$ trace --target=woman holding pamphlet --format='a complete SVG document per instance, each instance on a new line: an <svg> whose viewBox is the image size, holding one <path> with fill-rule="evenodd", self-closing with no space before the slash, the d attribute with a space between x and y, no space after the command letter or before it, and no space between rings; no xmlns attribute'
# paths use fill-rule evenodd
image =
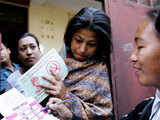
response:
<svg viewBox="0 0 160 120"><path fill-rule="evenodd" d="M43 76L43 78L53 84L52 86L46 85L40 85L41 88L45 88L45 91L49 94L53 96L47 104L48 108L46 110L61 119L66 120L110 120L114 118L112 113L113 109L111 93L110 77L110 55L112 46L111 39L111 33L110 20L106 13L100 10L95 8L90 7L88 8L84 8L79 11L69 22L64 36L64 40L67 54L65 59L64 59L69 71L68 75L63 82L56 73L52 73L55 79L53 79Z"/></svg>
<svg viewBox="0 0 160 120"><path fill-rule="evenodd" d="M24 92L23 90L19 84L17 80L28 70L35 64L37 63L41 56L41 54L39 46L39 42L37 38L33 34L29 33L24 33L17 41L16 46L17 44L16 50L15 50L17 54L20 66L21 66L21 69L16 71L9 76L7 80L11 86L17 88L20 92L24 94L23 92Z"/></svg>

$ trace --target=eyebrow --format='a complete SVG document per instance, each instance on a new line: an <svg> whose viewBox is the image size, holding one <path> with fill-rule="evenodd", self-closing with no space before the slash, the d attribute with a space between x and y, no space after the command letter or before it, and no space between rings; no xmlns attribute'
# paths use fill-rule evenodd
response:
<svg viewBox="0 0 160 120"><path fill-rule="evenodd" d="M80 38L82 40L84 40L84 38L77 34L78 35L74 35ZM92 40L89 41L91 42L97 42L97 40L96 39L92 39Z"/></svg>
<svg viewBox="0 0 160 120"><path fill-rule="evenodd" d="M145 41L141 38L137 37L134 38L136 39L134 39L136 43L139 41Z"/></svg>
<svg viewBox="0 0 160 120"><path fill-rule="evenodd" d="M76 36L83 40L83 38L79 35L74 35Z"/></svg>
<svg viewBox="0 0 160 120"><path fill-rule="evenodd" d="M135 37L134 41L137 42L138 41L138 37Z"/></svg>
<svg viewBox="0 0 160 120"><path fill-rule="evenodd" d="M31 45L36 45L36 43L26 43L28 44L24 43L26 44L22 44L22 46Z"/></svg>

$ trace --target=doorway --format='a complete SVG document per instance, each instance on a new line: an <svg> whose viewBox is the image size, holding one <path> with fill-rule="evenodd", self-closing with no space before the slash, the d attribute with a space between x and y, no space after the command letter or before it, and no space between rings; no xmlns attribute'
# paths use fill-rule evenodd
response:
<svg viewBox="0 0 160 120"><path fill-rule="evenodd" d="M7 43L9 48L10 48L11 52L11 60L16 63L17 61L17 59L15 55L15 42L19 36L23 34L23 33L28 31L28 8L26 7L17 6L9 4L0 3L0 31L2 34L2 40Z"/></svg>

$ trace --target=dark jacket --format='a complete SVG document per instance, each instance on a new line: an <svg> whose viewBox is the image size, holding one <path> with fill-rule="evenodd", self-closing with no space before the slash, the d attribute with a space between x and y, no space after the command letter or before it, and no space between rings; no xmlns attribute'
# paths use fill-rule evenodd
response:
<svg viewBox="0 0 160 120"><path fill-rule="evenodd" d="M144 100L140 103L130 112L128 114L121 117L120 120L149 120L150 115L151 113L152 107L154 100L154 99L155 98L151 97L149 98L148 98Z"/></svg>

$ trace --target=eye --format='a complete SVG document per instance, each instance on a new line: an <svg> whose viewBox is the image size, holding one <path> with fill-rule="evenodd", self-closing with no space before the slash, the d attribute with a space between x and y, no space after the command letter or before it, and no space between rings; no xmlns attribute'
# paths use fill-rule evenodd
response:
<svg viewBox="0 0 160 120"><path fill-rule="evenodd" d="M78 43L82 43L84 41L81 39L76 39L75 37L75 41Z"/></svg>
<svg viewBox="0 0 160 120"><path fill-rule="evenodd" d="M95 47L97 45L96 42L92 42L87 44L91 47Z"/></svg>
<svg viewBox="0 0 160 120"><path fill-rule="evenodd" d="M21 51L25 51L26 49L27 48L23 47L19 49Z"/></svg>
<svg viewBox="0 0 160 120"><path fill-rule="evenodd" d="M145 47L143 46L138 46L137 49L140 50Z"/></svg>
<svg viewBox="0 0 160 120"><path fill-rule="evenodd" d="M33 45L32 44L31 49L35 49L36 47L37 46Z"/></svg>

